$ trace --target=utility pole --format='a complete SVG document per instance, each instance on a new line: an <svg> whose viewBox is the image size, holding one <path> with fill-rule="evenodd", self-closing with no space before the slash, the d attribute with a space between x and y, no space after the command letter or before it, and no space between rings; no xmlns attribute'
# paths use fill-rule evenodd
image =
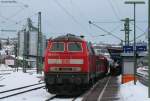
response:
<svg viewBox="0 0 150 101"><path fill-rule="evenodd" d="M37 54L36 63L37 69L37 73L41 73L42 67L42 38L41 25L41 12L38 12L38 32L37 45Z"/></svg>
<svg viewBox="0 0 150 101"><path fill-rule="evenodd" d="M136 53L137 55L136 50L136 4L145 4L145 2L141 1L125 1L125 4L130 4L134 5L134 46L133 44L134 48L134 85L136 85L136 70L137 62Z"/></svg>
<svg viewBox="0 0 150 101"><path fill-rule="evenodd" d="M20 45L20 34L18 32L18 44L17 51L18 49L17 54L17 71L18 73L18 68L20 64L19 61L19 53L20 49L19 51Z"/></svg>
<svg viewBox="0 0 150 101"><path fill-rule="evenodd" d="M148 81L149 79L148 85L149 89L148 87L148 96L150 99L150 0L148 0L148 66L149 64L148 75L149 75L148 78L149 76Z"/></svg>
<svg viewBox="0 0 150 101"><path fill-rule="evenodd" d="M130 21L135 21L133 20L128 19L130 18L126 18L120 21L124 21L124 29L120 31L125 31L125 45L128 46L129 46L129 34L131 30L130 29L130 24L129 26Z"/></svg>
<svg viewBox="0 0 150 101"><path fill-rule="evenodd" d="M18 62L17 60L18 54L17 56L18 50L17 45L18 47L17 43L17 41L14 46L14 51L16 63L15 61L15 70L17 70L17 66Z"/></svg>
<svg viewBox="0 0 150 101"><path fill-rule="evenodd" d="M26 73L26 65L25 61L27 53L27 40L28 42L27 37L26 33L27 35L26 30L27 29L24 29L24 43L23 56L23 72Z"/></svg>

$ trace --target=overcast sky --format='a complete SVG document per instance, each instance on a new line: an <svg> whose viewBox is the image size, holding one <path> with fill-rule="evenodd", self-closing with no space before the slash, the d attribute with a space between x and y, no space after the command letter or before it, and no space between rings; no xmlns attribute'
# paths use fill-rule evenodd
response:
<svg viewBox="0 0 150 101"><path fill-rule="evenodd" d="M72 33L78 35L85 35L85 37L88 41L97 42L118 43L121 41L110 35L100 36L97 35L108 34L93 26L88 24L89 19L90 20L98 23L96 23L96 24L117 36L121 38L122 39L124 39L124 32L120 31L123 27L123 22L119 21L127 17L133 19L133 5L128 5L124 4L124 0L15 0L18 2L16 3L8 3L10 4L0 2L0 29L15 29L20 30L26 23L26 18L30 16L33 21L35 26L37 26L37 12L40 11L42 12L42 31L47 37L53 37L67 33ZM142 0L146 2L146 4L142 5L137 5L136 8L137 32L137 36L147 31L148 6L147 1L149 0ZM0 35L1 37L16 36L16 34L15 33L1 32ZM139 40L147 40L145 35L138 39ZM133 38L133 31L130 34L130 40L134 39ZM131 29L133 30L133 22L131 22ZM17 24L15 23L18 22Z"/></svg>

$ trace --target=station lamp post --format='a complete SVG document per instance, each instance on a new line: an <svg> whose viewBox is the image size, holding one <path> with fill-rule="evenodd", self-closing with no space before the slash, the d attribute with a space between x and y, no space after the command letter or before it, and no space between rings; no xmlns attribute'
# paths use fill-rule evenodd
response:
<svg viewBox="0 0 150 101"><path fill-rule="evenodd" d="M143 1L125 1L125 4L130 4L134 5L134 45L133 43L134 49L134 83L136 86L136 67L137 63L136 54L136 4L145 4L145 2Z"/></svg>

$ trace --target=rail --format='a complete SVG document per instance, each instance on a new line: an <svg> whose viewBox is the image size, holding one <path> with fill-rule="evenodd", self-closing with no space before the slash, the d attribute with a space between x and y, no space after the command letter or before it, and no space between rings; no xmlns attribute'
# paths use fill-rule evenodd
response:
<svg viewBox="0 0 150 101"><path fill-rule="evenodd" d="M40 89L44 87L45 87L44 82L43 82L41 83L40 83L29 85L28 86L20 87L8 90L2 91L0 93L0 99L2 99L14 96L28 92L35 90Z"/></svg>

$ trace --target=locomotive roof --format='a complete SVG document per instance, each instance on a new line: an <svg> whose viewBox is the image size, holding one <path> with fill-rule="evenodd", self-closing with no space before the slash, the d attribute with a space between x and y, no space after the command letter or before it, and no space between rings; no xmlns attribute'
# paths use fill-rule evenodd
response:
<svg viewBox="0 0 150 101"><path fill-rule="evenodd" d="M66 34L68 35L63 35L55 38L51 40L54 41L83 41L83 39L81 37L70 34Z"/></svg>

